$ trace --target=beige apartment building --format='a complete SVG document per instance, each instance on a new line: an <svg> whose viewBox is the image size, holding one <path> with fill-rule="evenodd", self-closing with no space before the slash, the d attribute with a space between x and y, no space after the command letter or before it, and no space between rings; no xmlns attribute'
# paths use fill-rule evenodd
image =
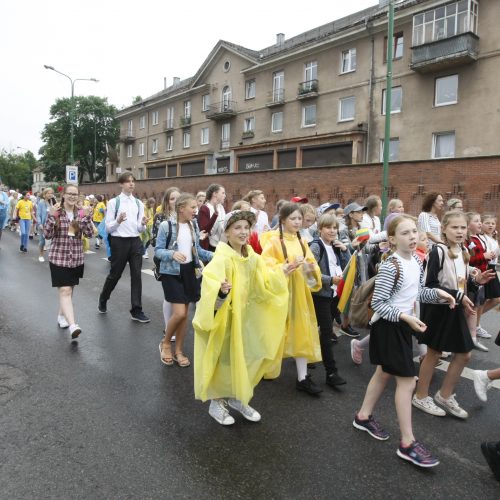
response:
<svg viewBox="0 0 500 500"><path fill-rule="evenodd" d="M282 34L277 35L276 44L261 50L251 50L226 41L219 41L194 76L183 80L175 79L172 86L119 112L121 128L118 169L132 170L139 179L377 162L381 161L385 116L387 29L387 8L380 4L288 39ZM500 75L500 0L407 0L397 4L395 16L390 157L392 161L492 155L499 155L500 94L497 89ZM116 179L117 167L109 166L107 181Z"/></svg>

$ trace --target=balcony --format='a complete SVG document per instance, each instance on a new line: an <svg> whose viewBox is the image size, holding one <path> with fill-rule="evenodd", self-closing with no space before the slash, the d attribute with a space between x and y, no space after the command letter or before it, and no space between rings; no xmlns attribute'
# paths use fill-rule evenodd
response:
<svg viewBox="0 0 500 500"><path fill-rule="evenodd" d="M171 132L174 128L174 120L172 119L168 119L170 120L165 120L163 123L163 131L166 132Z"/></svg>
<svg viewBox="0 0 500 500"><path fill-rule="evenodd" d="M184 117L180 117L180 121L179 124L181 128L191 127L191 116L182 116Z"/></svg>
<svg viewBox="0 0 500 500"><path fill-rule="evenodd" d="M314 98L318 96L318 89L319 87L317 79L314 79L299 83L297 99L305 99Z"/></svg>
<svg viewBox="0 0 500 500"><path fill-rule="evenodd" d="M249 131L244 131L242 134L242 139L254 138L255 134L254 130L247 130Z"/></svg>
<svg viewBox="0 0 500 500"><path fill-rule="evenodd" d="M220 144L220 150L228 150L230 147L230 140L228 139L221 139Z"/></svg>
<svg viewBox="0 0 500 500"><path fill-rule="evenodd" d="M206 113L207 118L212 119L216 121L221 120L226 120L233 117L237 115L237 106L235 101L226 100L221 102L210 105Z"/></svg>
<svg viewBox="0 0 500 500"><path fill-rule="evenodd" d="M134 142L136 138L134 133L133 130L127 129L125 130L120 131L120 135L119 137L120 141L127 144L128 143Z"/></svg>
<svg viewBox="0 0 500 500"><path fill-rule="evenodd" d="M285 89L283 88L278 88L273 90L268 93L268 97L269 101L265 105L270 108L283 105L285 101Z"/></svg>
<svg viewBox="0 0 500 500"><path fill-rule="evenodd" d="M467 64L477 61L478 53L479 38L474 34L469 32L448 38L439 40L421 45L412 47L412 60L410 66L411 69L420 73L425 73L438 71L445 68Z"/></svg>

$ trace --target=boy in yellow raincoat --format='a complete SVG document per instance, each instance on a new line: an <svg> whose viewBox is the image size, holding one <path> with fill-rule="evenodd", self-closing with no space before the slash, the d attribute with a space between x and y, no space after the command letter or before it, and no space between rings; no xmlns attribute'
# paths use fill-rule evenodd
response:
<svg viewBox="0 0 500 500"><path fill-rule="evenodd" d="M296 388L311 395L317 395L322 391L313 381L307 371L307 362L317 362L322 360L315 310L311 292L316 292L322 288L320 269L307 243L301 240L300 233L302 226L302 215L297 204L288 202L282 205L279 214L279 230L267 233L265 238L261 238L262 254L268 265L272 267L286 263L293 263L301 268L302 272L298 271L289 276L289 306L286 324L286 330L283 354L283 358L290 357L295 358L297 370Z"/></svg>
<svg viewBox="0 0 500 500"><path fill-rule="evenodd" d="M201 294L193 321L195 333L194 368L195 397L203 401L211 400L209 414L222 425L232 425L235 419L229 414L227 405L240 413L247 419L255 422L260 420L260 414L248 405L255 387L264 375L268 378L276 378L280 373L285 324L288 308L288 292L286 275L297 267L292 265L273 270L268 268L260 255L256 254L248 243L251 227L255 222L255 215L249 211L235 211L227 214L224 223L226 242L221 241L217 246L213 258L203 271Z"/></svg>

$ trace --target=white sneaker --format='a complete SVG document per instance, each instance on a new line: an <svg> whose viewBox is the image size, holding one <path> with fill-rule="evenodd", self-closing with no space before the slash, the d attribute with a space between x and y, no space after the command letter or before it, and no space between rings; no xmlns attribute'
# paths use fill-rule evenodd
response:
<svg viewBox="0 0 500 500"><path fill-rule="evenodd" d="M43 263L44 261L45 263L45 260L43 256L39 256L38 259L38 261Z"/></svg>
<svg viewBox="0 0 500 500"><path fill-rule="evenodd" d="M489 349L478 341L477 338L473 338L472 341L473 339L474 348L480 351L485 352L489 352Z"/></svg>
<svg viewBox="0 0 500 500"><path fill-rule="evenodd" d="M483 328L479 325L476 329L476 333L477 337L488 339L492 338L492 335L490 334Z"/></svg>
<svg viewBox="0 0 500 500"><path fill-rule="evenodd" d="M466 419L468 417L468 413L463 409L459 405L455 398L455 394L452 394L448 399L444 399L441 395L439 390L434 397L435 402L441 406L446 412L452 415L462 419Z"/></svg>
<svg viewBox="0 0 500 500"><path fill-rule="evenodd" d="M176 336L174 335L173 334L170 340L171 342L175 342L176 340Z"/></svg>
<svg viewBox="0 0 500 500"><path fill-rule="evenodd" d="M351 357L353 362L358 365L361 365L363 360L363 350L360 346L360 341L356 340L358 339L353 339L351 342L350 346L351 350Z"/></svg>
<svg viewBox="0 0 500 500"><path fill-rule="evenodd" d="M149 259L149 258L148 254L143 254L143 259Z"/></svg>
<svg viewBox="0 0 500 500"><path fill-rule="evenodd" d="M71 338L74 339L75 339L80 335L82 331L78 324L77 325L76 323L69 326L69 330L71 334Z"/></svg>
<svg viewBox="0 0 500 500"><path fill-rule="evenodd" d="M473 374L474 388L477 396L481 401L486 402L487 400L487 391L492 387L492 382L487 375L487 370L473 370L472 373Z"/></svg>
<svg viewBox="0 0 500 500"><path fill-rule="evenodd" d="M235 420L229 413L227 406L227 402L222 399L214 399L216 400L211 400L209 408L209 415L222 425L226 425L225 426L234 424Z"/></svg>
<svg viewBox="0 0 500 500"><path fill-rule="evenodd" d="M438 407L430 396L420 399L419 400L415 394L412 399L412 405L417 408L429 414L436 416L445 416L446 412L441 408Z"/></svg>
<svg viewBox="0 0 500 500"><path fill-rule="evenodd" d="M242 414L246 419L253 422L257 422L261 420L261 415L254 409L248 405L244 405L238 400L233 398L229 398L227 402L230 407L235 410Z"/></svg>
<svg viewBox="0 0 500 500"><path fill-rule="evenodd" d="M58 316L57 320L59 327L64 329L69 327L69 324L65 317L62 315L58 315Z"/></svg>

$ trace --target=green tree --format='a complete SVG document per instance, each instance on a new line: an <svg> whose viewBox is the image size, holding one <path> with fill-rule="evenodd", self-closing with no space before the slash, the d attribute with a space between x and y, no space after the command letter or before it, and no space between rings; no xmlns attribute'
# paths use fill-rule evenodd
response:
<svg viewBox="0 0 500 500"><path fill-rule="evenodd" d="M85 180L95 182L105 178L105 168L107 156L107 145L115 146L119 136L119 122L115 117L118 110L112 105L108 104L107 99L95 96L76 96L74 100L74 154L75 162L79 167L79 181ZM45 125L41 135L44 145L40 150L42 168L47 180L62 181L65 177L65 166L69 164L70 152L70 121L71 101L70 97L56 100L50 109L50 115L51 121Z"/></svg>
<svg viewBox="0 0 500 500"><path fill-rule="evenodd" d="M28 151L22 154L16 154L2 150L0 153L0 181L11 188L17 188L21 190L31 190L31 189L33 179L32 170L37 167L37 161L31 151Z"/></svg>

